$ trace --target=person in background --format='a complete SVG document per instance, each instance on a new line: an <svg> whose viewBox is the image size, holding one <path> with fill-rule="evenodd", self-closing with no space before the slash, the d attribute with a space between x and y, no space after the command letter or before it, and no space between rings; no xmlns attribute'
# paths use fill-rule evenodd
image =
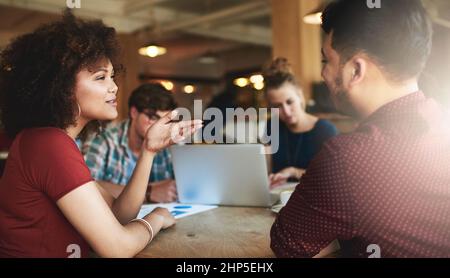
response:
<svg viewBox="0 0 450 278"><path fill-rule="evenodd" d="M265 92L268 103L272 108L278 108L280 121L279 136L279 150L272 155L272 173L269 177L272 187L275 187L286 182L291 179L298 181L305 172L312 159L320 150L325 142L330 138L337 135L338 131L334 125L328 121L321 119L309 114L305 111L306 104L302 89L291 70L287 59L283 58L278 58L271 63L263 72L265 87ZM268 127L272 126L268 123Z"/></svg>
<svg viewBox="0 0 450 278"><path fill-rule="evenodd" d="M1 52L0 67L0 96L1 120L9 136L14 138L6 164L4 175L0 181L0 257L88 257L92 250L100 257L133 257L147 246L160 230L174 225L175 221L167 209L158 208L141 219L135 219L144 200L153 159L157 153L172 144L185 139L201 127L201 121L173 122L176 112L165 115L147 130L133 175L126 188L116 199L93 180L75 140L89 123L113 120L118 116L116 95L118 89L114 80L116 70L120 69L117 58L119 53L115 30L106 26L100 21L84 21L76 18L67 10L62 20L41 27L31 33L20 36Z"/></svg>
<svg viewBox="0 0 450 278"><path fill-rule="evenodd" d="M131 178L144 142L147 130L166 114L177 108L171 92L167 90L160 84L144 84L133 91L128 101L129 113L129 118L118 124L108 128L98 135L87 140L82 146L82 153L94 179L106 190L116 197L121 194ZM166 148L154 157L146 195L146 202L165 203L172 202L177 199L171 156Z"/></svg>
<svg viewBox="0 0 450 278"><path fill-rule="evenodd" d="M271 230L271 246L277 257L312 257L335 240L339 239L342 257L402 257L450 257L450 170L450 131L447 117L442 108L435 100L426 98L419 88L418 80L427 62L432 46L432 24L420 0L405 0L383 1L381 8L369 8L365 0L339 0L331 3L323 12L322 27L326 34L323 46L324 63L322 75L331 92L332 97L337 109L360 120L359 127L352 133L335 137L326 142L322 150L313 160L287 204L280 212Z"/></svg>

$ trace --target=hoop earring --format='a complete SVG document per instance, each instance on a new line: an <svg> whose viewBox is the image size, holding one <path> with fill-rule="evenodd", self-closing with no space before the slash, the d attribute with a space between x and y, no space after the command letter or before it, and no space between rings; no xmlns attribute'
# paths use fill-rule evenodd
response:
<svg viewBox="0 0 450 278"><path fill-rule="evenodd" d="M80 118L81 117L81 113L82 113L81 107L77 101L78 113L78 117L76 118Z"/></svg>

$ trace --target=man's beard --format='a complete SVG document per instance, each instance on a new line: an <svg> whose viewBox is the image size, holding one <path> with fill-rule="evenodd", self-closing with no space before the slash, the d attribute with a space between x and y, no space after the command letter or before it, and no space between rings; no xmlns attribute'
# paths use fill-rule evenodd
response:
<svg viewBox="0 0 450 278"><path fill-rule="evenodd" d="M357 118L359 117L359 114L354 107L349 97L349 96L348 92L344 89L343 84L343 75L342 70L341 70L338 75L338 76L335 80L335 91L331 94L334 105L337 111L342 114L352 117Z"/></svg>

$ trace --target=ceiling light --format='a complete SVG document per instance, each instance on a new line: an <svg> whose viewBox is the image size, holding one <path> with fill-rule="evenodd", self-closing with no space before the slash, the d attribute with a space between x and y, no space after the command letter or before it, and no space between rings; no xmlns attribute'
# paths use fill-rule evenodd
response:
<svg viewBox="0 0 450 278"><path fill-rule="evenodd" d="M318 25L322 24L322 14L325 8L326 8L326 4L322 4L316 9L307 14L303 17L303 22L307 24Z"/></svg>
<svg viewBox="0 0 450 278"><path fill-rule="evenodd" d="M317 13L305 15L303 19L304 23L308 24L317 25L323 24L322 23L322 12L317 12Z"/></svg>
<svg viewBox="0 0 450 278"><path fill-rule="evenodd" d="M174 83L170 81L162 81L160 82L161 84L166 90L171 91L174 89Z"/></svg>
<svg viewBox="0 0 450 278"><path fill-rule="evenodd" d="M195 92L195 87L192 85L185 85L183 89L186 94L191 94Z"/></svg>
<svg viewBox="0 0 450 278"><path fill-rule="evenodd" d="M144 47L139 49L139 54L145 56L147 56L153 58L163 55L167 53L167 49L163 47L155 45L149 45L151 46Z"/></svg>
<svg viewBox="0 0 450 278"><path fill-rule="evenodd" d="M198 61L203 64L213 64L217 63L218 59L213 53L209 52L206 53L198 58Z"/></svg>
<svg viewBox="0 0 450 278"><path fill-rule="evenodd" d="M264 82L257 82L259 83L254 83L253 87L257 90L259 91L264 89Z"/></svg>
<svg viewBox="0 0 450 278"><path fill-rule="evenodd" d="M237 86L242 88L247 86L248 84L249 86L249 80L246 78L238 78L234 80L234 84Z"/></svg>
<svg viewBox="0 0 450 278"><path fill-rule="evenodd" d="M252 75L250 78L250 82L254 84L259 83L263 83L264 81L264 77L262 75L258 74L256 75Z"/></svg>

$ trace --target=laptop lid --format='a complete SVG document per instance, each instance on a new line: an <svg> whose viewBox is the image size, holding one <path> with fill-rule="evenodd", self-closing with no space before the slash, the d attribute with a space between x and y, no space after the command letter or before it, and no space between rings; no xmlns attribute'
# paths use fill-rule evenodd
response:
<svg viewBox="0 0 450 278"><path fill-rule="evenodd" d="M272 205L274 201L269 192L269 185L266 158L263 149L263 145L254 144L250 145L246 144L240 145L192 145L172 146L171 150L176 181L179 199L182 203L235 206L268 207Z"/></svg>

